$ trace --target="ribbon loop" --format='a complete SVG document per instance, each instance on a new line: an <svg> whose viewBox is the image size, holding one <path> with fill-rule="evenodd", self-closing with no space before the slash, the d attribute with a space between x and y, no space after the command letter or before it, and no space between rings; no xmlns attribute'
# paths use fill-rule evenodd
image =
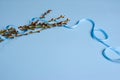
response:
<svg viewBox="0 0 120 80"><path fill-rule="evenodd" d="M108 60L113 62L120 63L120 50L117 49L119 48L115 48L109 47L105 49L104 49L102 53L103 57ZM113 55L110 54L111 52L112 54ZM114 55L115 58L113 58ZM117 57L117 58L116 59L116 57Z"/></svg>
<svg viewBox="0 0 120 80"><path fill-rule="evenodd" d="M94 29L93 35L94 33L93 38L96 38L97 40L104 41L108 39L108 34L102 29ZM103 39L95 35L95 32L101 32L103 36Z"/></svg>
<svg viewBox="0 0 120 80"><path fill-rule="evenodd" d="M116 55L120 57L120 51L116 50L116 48L112 48L111 46L106 43L105 44L105 40L109 39L108 38L108 35L104 30L99 28L95 28L95 22L93 20L89 19L85 19L87 18L83 19L82 19L78 21L77 22L75 25L71 26L65 25L64 27L69 29L73 29L79 26L80 24L81 23L86 21L90 22L92 26L90 34L91 34L91 37L102 44L108 48L105 48L102 53L103 57L108 60L112 62L115 62L120 63L120 58L116 59L111 58L108 56L106 51L108 51L108 49L111 50L114 54L118 54ZM103 39L98 36L97 36L95 32L101 32L104 37Z"/></svg>

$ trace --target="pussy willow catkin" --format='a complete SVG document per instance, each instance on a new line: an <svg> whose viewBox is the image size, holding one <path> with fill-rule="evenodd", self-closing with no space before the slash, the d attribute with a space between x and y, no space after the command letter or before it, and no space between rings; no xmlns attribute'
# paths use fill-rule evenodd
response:
<svg viewBox="0 0 120 80"><path fill-rule="evenodd" d="M67 23L71 20L67 18L66 20L60 21L58 21L62 18L64 18L64 16L62 15L58 16L60 17L49 19L51 20L45 20L46 16L47 15L53 10L48 10L39 17L33 18L30 23L31 24L27 25L17 27L17 28L12 25L10 25L6 26L6 29L0 30L0 42L2 42L6 40L7 39L13 39L17 37L23 36L35 33L39 33L43 30L44 30L55 27L61 27L67 24Z"/></svg>
<svg viewBox="0 0 120 80"><path fill-rule="evenodd" d="M6 28L2 30L0 30L0 42L2 42L8 39L13 39L17 37L24 36L35 33L39 33L43 30L45 30L50 28L59 27L64 27L68 29L73 29L81 25L81 23L86 22L87 22L91 23L91 27L92 27L90 32L91 36L91 38L92 38L98 42L102 44L106 47L102 52L103 57L108 60L112 62L120 63L120 51L116 48L113 47L104 41L108 39L108 35L103 29L99 28L98 29L95 25L95 23L92 19L84 18L78 21L75 25L71 26L69 26L67 25L70 20L70 19L67 18L67 19L61 21L60 19L64 19L64 17L65 16L61 15L60 16L56 18L52 18L49 20L44 19L46 18L46 14L47 16L51 11L52 10L48 10L39 17L36 17L31 19L29 24L27 25L21 26L15 27L17 26L10 25L6 26ZM109 56L108 53L109 55L110 51L114 52L112 53L118 56L118 58L114 58ZM101 32L104 37L103 39L98 36L97 36L95 32Z"/></svg>

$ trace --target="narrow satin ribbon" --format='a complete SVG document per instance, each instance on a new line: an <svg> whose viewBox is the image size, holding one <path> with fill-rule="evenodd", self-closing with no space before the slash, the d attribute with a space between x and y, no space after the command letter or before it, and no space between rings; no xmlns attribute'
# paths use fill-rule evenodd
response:
<svg viewBox="0 0 120 80"><path fill-rule="evenodd" d="M116 59L112 58L107 55L108 53L107 54L108 49L110 53L111 50L115 55L116 53L119 58L120 56L120 51L117 50L117 48L115 48L106 43L105 44L105 40L109 39L108 38L108 35L104 30L99 28L95 28L95 22L93 20L89 19L82 19L78 21L74 26L70 26L66 25L64 27L69 29L73 29L79 26L82 22L86 22L86 21L91 23L92 26L91 31L90 33L92 38L104 45L106 47L102 52L103 57L108 60L112 62L120 63L120 58ZM104 39L102 39L96 36L95 33L97 31L98 31L102 33L104 37Z"/></svg>
<svg viewBox="0 0 120 80"><path fill-rule="evenodd" d="M95 22L93 20L89 19L83 19L79 20L74 26L67 26L69 25L62 26L68 29L73 29L79 26L82 22L86 22L86 21L91 23L92 26L91 31L90 33L92 38L104 45L106 47L102 52L103 57L108 60L112 62L120 63L120 58L116 59L112 58L107 55L108 53L107 52L108 50L113 52L113 53L118 55L119 58L120 56L120 51L117 50L117 48L111 47L109 44L105 43L106 42L104 41L108 39L108 35L103 29L97 28L95 26ZM30 20L28 25L32 23L33 22L37 21L37 20L48 23L46 20L42 19L38 18L40 17L36 17L34 18L33 18ZM10 28L11 26L15 28L17 31L18 29L18 33L19 31L22 35L23 34L27 31L22 32L24 31L21 32L16 26L12 25L8 25L7 27L6 25L6 29ZM104 39L102 39L96 36L95 33L97 31L98 31L102 33L104 37ZM2 36L0 36L0 38L4 39L5 40L7 39Z"/></svg>

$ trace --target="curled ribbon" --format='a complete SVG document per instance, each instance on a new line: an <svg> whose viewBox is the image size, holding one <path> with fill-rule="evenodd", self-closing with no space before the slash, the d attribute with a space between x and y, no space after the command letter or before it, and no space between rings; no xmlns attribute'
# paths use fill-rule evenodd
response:
<svg viewBox="0 0 120 80"><path fill-rule="evenodd" d="M116 59L109 56L108 57L108 53L110 53L110 51L111 51L119 57L120 57L120 51L106 43L106 42L104 41L108 39L108 35L104 30L100 28L96 28L95 26L95 22L93 20L85 18L78 21L77 22L74 26L70 26L66 25L69 21L69 19L67 19L64 21L58 22L57 20L61 18L64 18L64 16L61 16L57 18L54 18L49 21L47 21L44 19L47 14L51 12L51 10L48 10L48 11L44 13L41 17L37 17L33 18L30 20L28 25L22 27L23 29L23 30L18 29L21 28L13 25L10 25L6 26L6 30L1 31L1 33L2 34L2 33L5 35L0 35L0 42L5 41L3 40L7 40L10 38L3 37L6 35L8 35L8 37L12 37L11 38L15 36L19 36L17 37L24 35L31 34L31 33L35 33L38 32L37 33L44 29L58 26L61 27L61 26L66 28L69 29L73 29L77 27L83 22L90 22L92 27L91 30L90 35L91 33L91 37L102 44L106 47L102 52L103 57L108 60L112 62L120 63L120 58L118 58ZM29 30L26 30L27 29L31 27L32 28L35 28L33 27L31 25L34 23L35 23L38 22L42 22L45 24L39 25L38 29L39 27L40 29L39 31L36 29L33 30L37 30L34 32L32 32L32 29ZM105 39L102 39L95 35L95 32L101 32L103 34L104 38ZM12 35L14 31L14 36L9 36L10 34L11 33ZM45 27L43 26L48 25ZM26 28L25 27L27 26L27 28ZM24 29L25 28L25 29L25 31ZM17 35L18 34L20 35Z"/></svg>
<svg viewBox="0 0 120 80"><path fill-rule="evenodd" d="M91 23L92 26L91 31L90 33L92 38L104 45L106 47L102 52L103 57L108 60L112 62L120 63L120 58L116 59L112 58L107 55L109 53L107 52L108 50L113 52L115 55L116 53L119 58L120 56L120 51L118 50L116 49L118 48L115 48L106 43L106 42L104 41L108 39L108 35L104 30L99 28L97 30L95 27L95 22L93 20L89 19L82 19L78 21L74 26L70 26L66 25L64 27L68 29L73 29L79 26L81 23L86 21ZM102 33L104 37L104 39L102 39L96 36L95 33L97 31L98 31Z"/></svg>

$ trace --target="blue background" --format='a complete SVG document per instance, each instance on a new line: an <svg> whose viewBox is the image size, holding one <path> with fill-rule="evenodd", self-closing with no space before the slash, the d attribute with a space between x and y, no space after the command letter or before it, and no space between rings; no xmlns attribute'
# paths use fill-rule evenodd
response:
<svg viewBox="0 0 120 80"><path fill-rule="evenodd" d="M103 58L101 54L102 50L106 47L96 41L92 39L90 35L91 25L87 22L85 23L84 23L79 27L72 30L67 29L63 27L64 28L56 28L50 29L43 31L39 34L35 34L19 38L13 39L15 40L10 40L0 44L0 80L120 80L119 74L120 72L120 64L118 64L110 62ZM0 0L0 29L2 29L9 24L12 24L18 26L28 24L29 20L33 17L37 17L41 15L42 13L49 9L51 9L54 11L48 16L55 17L56 17L62 14L67 16L66 17L72 18L71 19L71 21L69 25L73 25L77 20L84 18L92 18L95 22L97 27L99 27L103 29L108 33L110 37L109 38L106 42L110 44L115 47L120 45L119 40L120 42L120 36L119 38L120 30L120 26L119 22L120 16L120 1L118 0L59 0L5 0Z"/></svg>

